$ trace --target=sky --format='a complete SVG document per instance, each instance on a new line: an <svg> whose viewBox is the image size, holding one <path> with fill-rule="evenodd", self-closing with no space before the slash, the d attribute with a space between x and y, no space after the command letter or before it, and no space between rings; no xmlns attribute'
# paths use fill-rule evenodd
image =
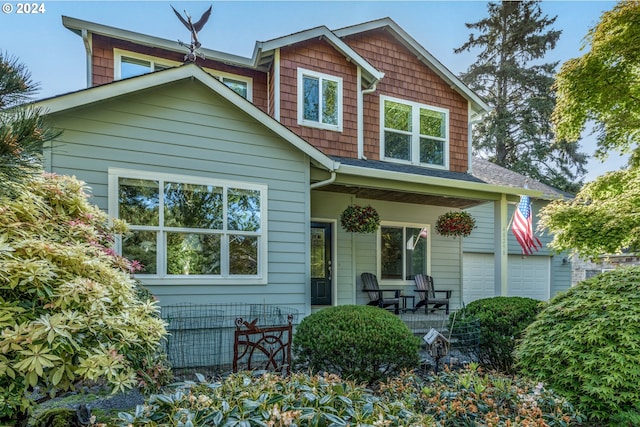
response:
<svg viewBox="0 0 640 427"><path fill-rule="evenodd" d="M0 51L17 58L31 73L33 81L41 85L35 99L45 98L77 90L86 87L86 58L82 38L63 27L61 16L67 16L166 39L188 41L190 35L171 10L171 5L181 12L186 11L196 20L212 4L213 14L198 36L204 48L250 57L257 41L264 41L323 25L332 30L388 16L457 76L464 71L477 59L474 52L455 54L454 49L464 45L471 33L464 23L476 22L488 16L487 2L458 0L440 1L247 1L234 0L220 1L90 1L32 1L28 3L0 0ZM602 13L615 7L615 1L580 1L542 0L541 7L543 14L558 18L550 29L561 30L562 34L555 48L546 55L544 62L564 61L584 55L584 37L599 20ZM587 166L586 183L607 171L618 169L625 164L625 158L613 153L605 163L591 158ZM595 150L594 138L585 134L581 150L591 156Z"/></svg>

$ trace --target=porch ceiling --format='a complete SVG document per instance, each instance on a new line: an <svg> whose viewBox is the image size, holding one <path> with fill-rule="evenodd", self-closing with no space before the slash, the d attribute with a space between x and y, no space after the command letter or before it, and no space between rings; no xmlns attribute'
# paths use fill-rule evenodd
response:
<svg viewBox="0 0 640 427"><path fill-rule="evenodd" d="M487 202L487 200L472 199L450 196L420 194L395 190L387 190L348 185L348 186L343 185L331 184L318 189L315 191L324 191L348 194L364 199L380 200L403 203L440 206L445 207L461 209L465 209Z"/></svg>

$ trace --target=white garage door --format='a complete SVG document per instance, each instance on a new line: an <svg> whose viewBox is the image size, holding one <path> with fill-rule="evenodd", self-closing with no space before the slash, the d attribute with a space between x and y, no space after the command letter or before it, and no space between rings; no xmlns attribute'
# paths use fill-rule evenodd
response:
<svg viewBox="0 0 640 427"><path fill-rule="evenodd" d="M508 261L508 296L517 296L528 297L541 300L548 300L550 296L550 258L545 256L536 256L524 257L517 255L510 255ZM465 304L478 299L490 297L501 294L494 289L494 259L493 254L487 254L465 253L463 269L463 299Z"/></svg>

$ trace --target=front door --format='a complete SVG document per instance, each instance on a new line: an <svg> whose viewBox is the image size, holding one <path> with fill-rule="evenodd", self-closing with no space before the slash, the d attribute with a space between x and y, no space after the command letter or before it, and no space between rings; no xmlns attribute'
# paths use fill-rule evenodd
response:
<svg viewBox="0 0 640 427"><path fill-rule="evenodd" d="M322 223L312 222L311 228L311 305L331 305L332 301L332 260L331 247L332 225L329 223Z"/></svg>

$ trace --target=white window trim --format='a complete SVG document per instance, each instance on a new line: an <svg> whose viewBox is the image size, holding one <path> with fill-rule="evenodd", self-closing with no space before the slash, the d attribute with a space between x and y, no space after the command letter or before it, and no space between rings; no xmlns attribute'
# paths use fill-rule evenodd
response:
<svg viewBox="0 0 640 427"><path fill-rule="evenodd" d="M387 96L380 96L380 158L388 162L417 165L436 169L449 170L450 131L449 126L450 114L448 109L438 107ZM412 107L412 121L411 144L411 160L409 161L385 157L385 140L384 135L385 131L384 120L384 105L386 100L410 106ZM420 115L415 113L420 109L426 109L438 112L444 113L445 117L445 134L443 152L444 158L443 165L439 165L419 162L420 138L420 122L419 124ZM435 139L442 140L441 138L431 137Z"/></svg>
<svg viewBox="0 0 640 427"><path fill-rule="evenodd" d="M253 84L253 78L235 74L220 71L208 68L203 69L208 73L212 75L224 84L224 78L227 78L247 83L247 100L252 102Z"/></svg>
<svg viewBox="0 0 640 427"><path fill-rule="evenodd" d="M161 59L153 56L138 53L124 50L116 48L114 48L114 80L119 80L123 77L121 76L122 56L126 57L147 61L151 63L153 67L157 64L162 66L169 67L174 67L182 65L179 62Z"/></svg>
<svg viewBox="0 0 640 427"><path fill-rule="evenodd" d="M298 124L303 126L342 132L343 128L343 79L339 77L306 69L298 67L297 72L297 116ZM306 76L337 82L338 86L338 124L336 125L324 124L324 123L307 120L304 119L304 102L303 77ZM320 111L318 115L322 116L322 111Z"/></svg>
<svg viewBox="0 0 640 427"><path fill-rule="evenodd" d="M267 227L268 221L267 217L268 209L268 185L202 177L116 168L108 168L108 212L111 217L118 218L118 179L122 177L155 180L171 181L194 184L219 186L226 188L230 187L260 191L261 222L260 227L260 233L258 237L258 250L259 258L257 275L245 276L236 275L225 277L214 275L166 275L166 253L164 241L161 237L158 242L157 251L157 265L162 267L162 273L154 274L136 274L140 279L144 279L145 283L154 285L171 284L208 285L266 285L268 278L268 231ZM117 253L122 253L121 238L117 237L115 249ZM228 248L223 238L222 256L228 256ZM160 236L166 236L162 232Z"/></svg>
<svg viewBox="0 0 640 427"><path fill-rule="evenodd" d="M381 240L381 231L382 227L403 227L403 233L406 233L406 228L427 229L427 249L426 247L427 255L426 266L427 272L426 274L431 275L431 243L432 239L431 228L431 224L425 224L401 222L381 221L380 225L376 233L377 271L377 277L379 277L381 282L388 283L406 285L414 282L412 280L400 279L382 279ZM403 263L403 277L406 277L406 259Z"/></svg>

